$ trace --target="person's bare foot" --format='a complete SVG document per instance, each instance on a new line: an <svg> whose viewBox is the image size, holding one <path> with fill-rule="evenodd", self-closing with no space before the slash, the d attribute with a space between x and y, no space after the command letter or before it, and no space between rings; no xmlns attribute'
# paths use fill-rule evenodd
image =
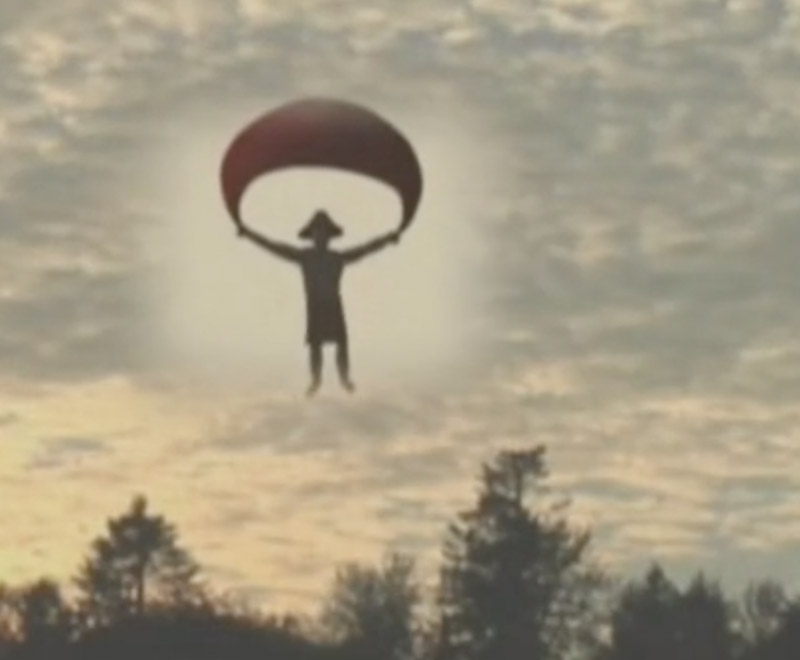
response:
<svg viewBox="0 0 800 660"><path fill-rule="evenodd" d="M342 378L341 381L342 387L349 392L352 393L355 391L355 387L353 383L348 379L346 378Z"/></svg>
<svg viewBox="0 0 800 660"><path fill-rule="evenodd" d="M309 386L307 390L306 395L309 397L313 396L318 390L320 386L320 380L314 380Z"/></svg>

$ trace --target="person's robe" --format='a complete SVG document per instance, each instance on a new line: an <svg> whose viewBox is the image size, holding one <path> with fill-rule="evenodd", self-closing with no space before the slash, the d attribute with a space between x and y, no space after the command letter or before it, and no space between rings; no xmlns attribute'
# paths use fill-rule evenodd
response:
<svg viewBox="0 0 800 660"><path fill-rule="evenodd" d="M302 270L305 291L307 315L306 334L305 340L308 345L318 345L330 342L337 343L347 341L347 331L340 291L340 283L346 260L342 254L333 251L310 248L302 251L299 261Z"/></svg>

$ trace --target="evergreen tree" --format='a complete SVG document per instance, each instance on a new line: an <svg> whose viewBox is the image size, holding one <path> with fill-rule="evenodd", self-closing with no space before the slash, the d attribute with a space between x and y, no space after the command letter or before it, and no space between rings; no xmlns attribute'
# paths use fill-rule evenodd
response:
<svg viewBox="0 0 800 660"><path fill-rule="evenodd" d="M18 619L19 637L27 646L39 649L56 648L70 639L74 626L74 615L64 598L57 583L48 579L42 579L15 591L15 607Z"/></svg>
<svg viewBox="0 0 800 660"><path fill-rule="evenodd" d="M94 540L91 554L82 567L75 581L81 593L80 608L87 626L101 625L132 615L141 615L149 604L170 606L192 602L203 594L197 581L198 567L188 552L178 545L176 530L161 515L149 515L145 498L137 496L126 513L108 522L106 535Z"/></svg>
<svg viewBox="0 0 800 660"><path fill-rule="evenodd" d="M757 639L743 656L744 660L797 660L800 656L800 600L790 600L781 608L776 626Z"/></svg>
<svg viewBox="0 0 800 660"><path fill-rule="evenodd" d="M397 554L390 554L380 567L364 567L357 564L348 564L338 570L329 597L323 607L321 619L323 626L335 640L351 650L353 657L378 658L385 660L406 660L413 655L415 634L415 609L419 601L419 591L414 578L414 562L408 557Z"/></svg>
<svg viewBox="0 0 800 660"><path fill-rule="evenodd" d="M734 656L736 638L732 632L731 609L717 585L711 583L701 574L694 579L684 593L667 578L661 567L653 566L642 582L634 582L625 588L612 615L612 638L610 647L602 656L607 660L673 660L678 657L684 660L731 660Z"/></svg>
<svg viewBox="0 0 800 660"><path fill-rule="evenodd" d="M738 611L738 626L745 643L750 647L757 647L775 634L781 625L782 621L790 606L790 600L781 585L773 581L767 580L750 584L746 590Z"/></svg>
<svg viewBox="0 0 800 660"><path fill-rule="evenodd" d="M642 582L634 582L625 587L619 599L618 604L611 617L611 648L605 656L609 660L629 660L671 658L672 648L676 638L674 613L676 612L680 598L680 591L669 579L657 564L649 570Z"/></svg>
<svg viewBox="0 0 800 660"><path fill-rule="evenodd" d="M502 452L490 463L484 465L478 500L474 508L461 514L449 528L439 590L440 620L436 656L441 659L476 660L548 660L561 657L575 646L592 641L598 595L604 581L602 575L587 559L590 534L572 530L563 516L563 507L559 505L533 507L530 500L545 493L541 483L545 479L544 448L529 450Z"/></svg>

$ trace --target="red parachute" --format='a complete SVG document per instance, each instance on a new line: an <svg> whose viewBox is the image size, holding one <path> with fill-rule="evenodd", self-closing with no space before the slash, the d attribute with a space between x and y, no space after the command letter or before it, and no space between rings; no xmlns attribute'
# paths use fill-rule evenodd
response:
<svg viewBox="0 0 800 660"><path fill-rule="evenodd" d="M414 217L422 194L422 175L419 161L410 143L394 126L371 110L350 102L323 98L308 98L286 104L261 116L247 126L234 138L223 158L221 169L222 192L227 210L235 221L240 222L240 204L247 187L258 177L284 168L304 166L332 167L364 175L381 181L397 191L402 203L402 214L399 230L405 230Z"/></svg>

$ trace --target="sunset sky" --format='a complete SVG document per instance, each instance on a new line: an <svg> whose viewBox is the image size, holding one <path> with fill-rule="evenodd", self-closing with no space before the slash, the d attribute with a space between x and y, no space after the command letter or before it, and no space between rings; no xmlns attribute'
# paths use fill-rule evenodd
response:
<svg viewBox="0 0 800 660"><path fill-rule="evenodd" d="M800 287L797 282L800 196L800 3L793 0L471 0L358 0L0 0L0 580L15 583L45 574L68 580L96 534L140 492L174 523L213 583L252 596L269 608L310 608L343 560L376 561L387 548L414 553L426 572L436 565L444 524L473 499L479 464L499 449L547 445L553 486L573 499L572 519L595 530L594 555L611 571L630 576L655 559L681 577L703 568L733 589L766 575L800 588ZM255 116L285 101L308 95L336 96L367 104L401 127L417 148L427 181L419 214L400 244L345 275L344 296L352 337L355 396L342 394L329 370L320 398L307 401L302 290L298 274L237 238L218 193L218 166L228 140ZM246 220L288 241L314 211L325 206L345 229L344 246L396 226L400 203L380 184L344 173L291 171L257 182L244 202Z"/></svg>

